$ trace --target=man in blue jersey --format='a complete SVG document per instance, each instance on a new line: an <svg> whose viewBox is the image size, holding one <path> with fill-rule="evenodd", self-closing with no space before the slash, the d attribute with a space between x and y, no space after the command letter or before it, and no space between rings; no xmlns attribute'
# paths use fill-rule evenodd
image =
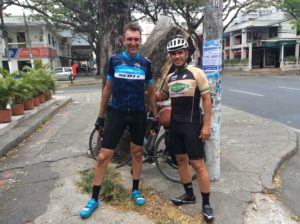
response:
<svg viewBox="0 0 300 224"><path fill-rule="evenodd" d="M86 205L79 213L82 218L88 218L99 205L98 198L104 176L108 165L113 156L114 150L118 143L125 129L129 126L129 130L131 137L131 145L133 186L131 196L136 205L144 205L146 201L139 191L139 181L142 169L142 148L146 126L146 117L144 97L145 90L147 90L151 109L155 117L157 116L156 99L155 101L153 79L151 71L151 63L149 60L138 53L138 49L141 43L141 29L139 25L134 23L129 23L124 27L123 44L126 50L121 53L115 54L110 59L108 72L106 78L106 83L102 94L99 113L95 125L98 130L104 127L104 113L110 97L112 95L112 109L105 130L102 145L95 167L94 172L92 197Z"/></svg>

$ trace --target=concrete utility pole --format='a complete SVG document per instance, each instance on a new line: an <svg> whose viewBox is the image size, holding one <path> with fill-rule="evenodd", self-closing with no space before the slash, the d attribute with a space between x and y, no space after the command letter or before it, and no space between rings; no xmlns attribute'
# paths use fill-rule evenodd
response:
<svg viewBox="0 0 300 224"><path fill-rule="evenodd" d="M211 121L212 133L210 140L206 141L205 152L206 150L206 161L211 181L216 181L220 179L220 138L221 116L221 84L220 75L222 67L222 43L223 23L222 19L223 11L223 0L205 0L204 21L204 25L203 62L203 69L207 76L209 80L211 92L212 100L212 117Z"/></svg>

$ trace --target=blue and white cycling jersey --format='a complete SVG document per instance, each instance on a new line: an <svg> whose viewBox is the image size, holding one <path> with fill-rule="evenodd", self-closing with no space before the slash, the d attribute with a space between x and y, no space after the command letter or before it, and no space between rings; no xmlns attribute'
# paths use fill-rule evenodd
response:
<svg viewBox="0 0 300 224"><path fill-rule="evenodd" d="M136 54L135 56L130 56L126 51L113 55L110 60L108 73L105 80L112 80L112 108L123 111L140 111L145 110L144 94L145 88L145 84L149 85L153 84L153 81L151 69L151 62L140 54Z"/></svg>

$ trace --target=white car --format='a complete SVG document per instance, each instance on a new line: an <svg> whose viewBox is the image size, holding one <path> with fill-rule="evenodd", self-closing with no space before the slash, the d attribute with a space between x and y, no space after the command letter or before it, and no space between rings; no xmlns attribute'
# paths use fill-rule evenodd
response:
<svg viewBox="0 0 300 224"><path fill-rule="evenodd" d="M59 81L62 80L71 80L72 76L72 67L59 67L52 70L52 74L53 73L55 78L57 78L55 79Z"/></svg>

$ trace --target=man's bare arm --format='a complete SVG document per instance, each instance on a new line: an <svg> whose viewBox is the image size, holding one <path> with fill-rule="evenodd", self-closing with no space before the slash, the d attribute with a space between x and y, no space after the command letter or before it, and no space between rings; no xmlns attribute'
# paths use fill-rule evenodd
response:
<svg viewBox="0 0 300 224"><path fill-rule="evenodd" d="M154 86L152 85L147 85L147 93L149 94L147 94L149 98L150 106L152 112L154 117L157 117L158 114L157 109L157 102L154 92Z"/></svg>
<svg viewBox="0 0 300 224"><path fill-rule="evenodd" d="M111 95L112 89L112 82L109 80L107 80L103 91L102 94L100 105L100 107L98 117L99 117L103 118L104 116L105 111L109 100Z"/></svg>
<svg viewBox="0 0 300 224"><path fill-rule="evenodd" d="M201 94L201 95L203 103L204 121L202 129L200 134L200 138L204 141L210 138L211 134L211 111L212 107L211 102L210 92L208 92Z"/></svg>

